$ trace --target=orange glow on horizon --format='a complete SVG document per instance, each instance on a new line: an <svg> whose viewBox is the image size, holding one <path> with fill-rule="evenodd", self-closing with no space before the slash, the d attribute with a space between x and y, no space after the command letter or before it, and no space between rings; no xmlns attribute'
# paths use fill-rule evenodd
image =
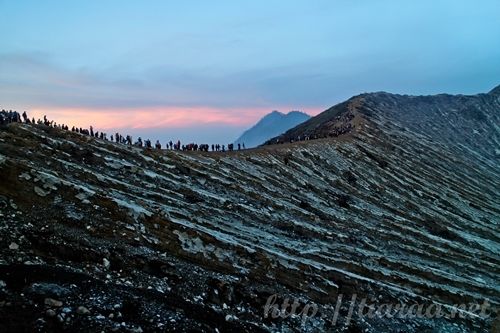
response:
<svg viewBox="0 0 500 333"><path fill-rule="evenodd" d="M35 108L28 112L29 118L42 119L45 114L48 119L60 124L85 128L92 126L98 129L105 130L123 128L172 128L193 127L199 125L214 125L243 126L252 125L262 117L272 110L269 108L243 108L221 109L209 107L151 107L133 109L129 108L123 109L115 109L63 108L58 109L52 108ZM307 110L308 114L315 115L321 111L318 109L316 110ZM292 110L293 108L282 107L281 110Z"/></svg>

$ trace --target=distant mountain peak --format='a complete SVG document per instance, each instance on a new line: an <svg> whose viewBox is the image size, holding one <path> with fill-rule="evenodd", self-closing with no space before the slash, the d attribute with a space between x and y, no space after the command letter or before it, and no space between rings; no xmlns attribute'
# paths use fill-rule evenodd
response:
<svg viewBox="0 0 500 333"><path fill-rule="evenodd" d="M275 110L273 110L273 111L267 114L260 119L259 122L265 120L265 119L281 117L285 116L285 114L279 111Z"/></svg>
<svg viewBox="0 0 500 333"><path fill-rule="evenodd" d="M269 139L283 133L292 128L310 119L310 116L303 112L295 110L291 111L286 114L276 110L274 110L263 117L252 127L244 132L234 143L244 143L247 148L254 147L262 144Z"/></svg>
<svg viewBox="0 0 500 333"><path fill-rule="evenodd" d="M289 112L285 115L299 115L297 114L303 115L310 116L305 113L301 111L297 110L293 110Z"/></svg>

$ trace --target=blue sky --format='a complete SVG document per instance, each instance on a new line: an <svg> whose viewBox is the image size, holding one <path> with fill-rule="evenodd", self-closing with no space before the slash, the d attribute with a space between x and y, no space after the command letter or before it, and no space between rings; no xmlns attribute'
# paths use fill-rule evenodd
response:
<svg viewBox="0 0 500 333"><path fill-rule="evenodd" d="M397 93L428 94L445 92L468 94L487 91L500 82L500 1L388 1L203 1L46 1L0 0L0 107L27 110L36 115L45 114L57 120L111 129L118 128L145 136L200 141L210 140L231 141L243 130L271 110L287 111L297 109L314 114L358 93L383 90Z"/></svg>

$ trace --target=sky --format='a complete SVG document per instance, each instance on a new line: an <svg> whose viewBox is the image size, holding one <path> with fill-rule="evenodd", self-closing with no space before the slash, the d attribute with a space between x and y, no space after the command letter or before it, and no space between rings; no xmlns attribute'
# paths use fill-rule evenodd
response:
<svg viewBox="0 0 500 333"><path fill-rule="evenodd" d="M59 123L84 127L91 125L108 132L119 131L153 139L205 142L231 142L260 118L273 110L285 111L298 110L314 115L356 94L373 91L413 94L457 93L470 94L488 91L500 83L500 0L467 1L461 0L370 0L288 1L266 0L242 1L94 0L78 1L0 0L0 109L27 110L29 115L39 117L45 115Z"/></svg>

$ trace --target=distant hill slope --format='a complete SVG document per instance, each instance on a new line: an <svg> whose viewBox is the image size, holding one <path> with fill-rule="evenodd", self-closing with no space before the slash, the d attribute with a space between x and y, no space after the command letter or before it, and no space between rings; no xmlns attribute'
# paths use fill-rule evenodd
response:
<svg viewBox="0 0 500 333"><path fill-rule="evenodd" d="M240 143L244 143L247 148L255 147L263 143L267 140L280 134L302 123L310 118L310 116L300 111L292 111L287 114L282 113L278 111L273 111L265 116L252 127L244 132L235 142L236 144Z"/></svg>

